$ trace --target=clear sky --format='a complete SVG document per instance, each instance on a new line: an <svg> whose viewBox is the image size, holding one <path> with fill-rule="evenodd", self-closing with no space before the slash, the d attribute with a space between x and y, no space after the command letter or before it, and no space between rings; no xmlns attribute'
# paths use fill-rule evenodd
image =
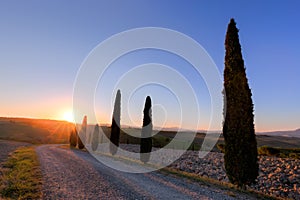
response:
<svg viewBox="0 0 300 200"><path fill-rule="evenodd" d="M296 0L283 1L275 0L253 1L170 1L139 1L102 1L52 0L46 1L30 0L26 1L6 0L0 0L0 116L15 116L57 119L64 119L66 114L72 110L72 100L73 84L81 64L92 49L107 38L115 34L129 29L141 27L162 27L179 31L191 37L203 46L215 62L221 74L223 74L224 62L224 42L227 25L232 17L236 20L239 31L246 71L252 91L255 111L256 131L289 130L300 128L300 83L299 79L300 73L300 2ZM149 52L145 51L136 53L118 61L122 65L132 67L151 62L161 62L170 66L185 65L181 60L159 51ZM153 86L147 91L139 90L140 98L138 95L129 108L133 122L126 118L122 118L125 124L140 125L142 118L141 114L143 107L145 95L151 95L154 103L165 105L172 105L176 107L176 101L168 102L168 98L161 95L156 96L159 90ZM111 117L111 110L103 104L95 102L95 107L102 112L100 119L103 123L108 123ZM202 98L204 103L200 105L203 124L202 129L207 128L206 111L205 107L206 99ZM175 108L166 120L168 126L176 126L177 120ZM165 115L162 109L158 106L152 110L158 124L162 123L156 117ZM215 121L212 128L216 130L221 130L221 121ZM190 81L194 89L198 88L197 81ZM200 82L198 95L199 100L203 89ZM193 74L186 72L186 78L194 79ZM184 128L189 128L187 123Z"/></svg>

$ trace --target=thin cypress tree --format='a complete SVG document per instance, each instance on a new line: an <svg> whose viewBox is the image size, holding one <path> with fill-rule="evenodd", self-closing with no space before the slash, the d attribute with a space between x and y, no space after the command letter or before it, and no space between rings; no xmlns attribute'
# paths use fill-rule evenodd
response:
<svg viewBox="0 0 300 200"><path fill-rule="evenodd" d="M94 132L93 132L91 144L93 152L94 151L96 151L98 147L99 141L99 127L97 123L94 129Z"/></svg>
<svg viewBox="0 0 300 200"><path fill-rule="evenodd" d="M226 173L231 183L233 183L243 188L247 185L254 182L258 175L257 148L257 144L255 136L252 94L249 87L241 51L241 47L239 41L238 31L234 19L231 19L227 30L225 42L226 55L225 56L224 83L225 94L224 95L224 114L223 133L225 141L225 154L224 156Z"/></svg>
<svg viewBox="0 0 300 200"><path fill-rule="evenodd" d="M99 142L100 144L104 143L103 138L104 131L102 130L100 131L99 129Z"/></svg>
<svg viewBox="0 0 300 200"><path fill-rule="evenodd" d="M144 113L143 124L141 135L142 136L141 140L140 153L140 160L145 163L149 161L150 157L150 153L152 149L152 128L153 130L152 117L151 100L150 96L147 96L145 103L145 106L143 112Z"/></svg>
<svg viewBox="0 0 300 200"><path fill-rule="evenodd" d="M84 144L86 136L87 122L87 116L84 116L80 132L79 131L78 142L78 147L79 149L83 149L84 148Z"/></svg>
<svg viewBox="0 0 300 200"><path fill-rule="evenodd" d="M77 144L77 135L76 128L74 127L72 127L70 135L69 143L70 141L70 147L71 147L75 148Z"/></svg>
<svg viewBox="0 0 300 200"><path fill-rule="evenodd" d="M110 152L113 156L114 155L117 153L118 145L119 147L120 129L120 119L121 101L121 95L120 90L118 90L116 96L113 113L112 120L111 130L110 141Z"/></svg>

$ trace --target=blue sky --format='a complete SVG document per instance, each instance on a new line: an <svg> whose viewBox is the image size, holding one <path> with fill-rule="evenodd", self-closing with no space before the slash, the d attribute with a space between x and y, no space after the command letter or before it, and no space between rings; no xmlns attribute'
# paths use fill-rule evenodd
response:
<svg viewBox="0 0 300 200"><path fill-rule="evenodd" d="M72 109L72 99L73 85L80 65L92 49L110 36L129 29L149 26L169 28L183 33L194 39L204 47L216 64L221 74L223 74L224 62L224 42L227 25L232 17L236 20L240 33L240 38L250 86L252 90L255 109L255 122L257 131L295 129L300 127L300 95L299 91L300 85L299 77L300 71L300 36L300 4L297 0L283 1L253 1L249 2L241 1L91 1L39 1L35 0L23 1L8 1L0 0L0 89L1 93L0 104L0 116L21 116L56 119L61 118L68 110ZM156 52L137 52L137 56L129 55L125 63L134 65L153 61L166 63L173 65L183 62L162 53ZM143 109L143 98L137 97L141 101L135 102L138 107L131 112L136 123L140 123L141 116L137 114ZM96 107L104 110L101 120L105 121L110 119L111 111L96 103ZM221 130L221 122L214 122L213 129ZM159 100L155 96L155 88L153 94L153 102ZM160 104L167 105L162 98ZM157 115L163 111L156 109ZM176 118L170 124L178 122ZM206 90L199 86L199 91ZM207 122L204 114L203 121ZM202 109L204 113L210 111ZM197 84L192 86L197 89ZM122 118L128 123L128 119Z"/></svg>

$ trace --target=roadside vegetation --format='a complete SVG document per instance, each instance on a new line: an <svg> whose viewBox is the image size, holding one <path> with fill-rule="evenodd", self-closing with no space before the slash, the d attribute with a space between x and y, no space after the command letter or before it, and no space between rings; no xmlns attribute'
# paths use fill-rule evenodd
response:
<svg viewBox="0 0 300 200"><path fill-rule="evenodd" d="M7 161L3 164L3 168L1 170L0 177L1 175L0 190L1 198L6 199L40 199L41 195L42 177L37 156L34 147L30 146L31 147L21 147L16 150L9 156Z"/></svg>
<svg viewBox="0 0 300 200"><path fill-rule="evenodd" d="M262 147L258 147L258 155L267 156L272 156L274 157L285 158L300 159L300 148L284 148L265 146L260 146ZM217 145L217 147L223 154L225 151L225 145L221 143Z"/></svg>
<svg viewBox="0 0 300 200"><path fill-rule="evenodd" d="M274 156L282 158L289 158L300 159L300 148L276 148L268 146L261 146L263 147L259 147L258 150L259 155L272 156Z"/></svg>

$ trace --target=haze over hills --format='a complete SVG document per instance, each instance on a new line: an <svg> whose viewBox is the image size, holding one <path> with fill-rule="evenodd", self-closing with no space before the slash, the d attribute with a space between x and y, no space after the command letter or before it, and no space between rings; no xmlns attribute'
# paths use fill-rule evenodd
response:
<svg viewBox="0 0 300 200"><path fill-rule="evenodd" d="M284 131L280 131L264 132L258 132L255 134L259 135L263 135L276 136L291 137L295 137L300 138L300 129L295 129L297 130Z"/></svg>
<svg viewBox="0 0 300 200"><path fill-rule="evenodd" d="M278 131L260 132L256 132L257 135L263 135L274 136L291 137L295 137L300 138L300 127L299 129L293 130L282 131ZM154 129L158 130L167 131L171 131L178 132L176 131L185 132L193 132L193 130L185 129L180 129L176 127L169 127L165 128L155 127ZM201 133L219 133L223 131L217 130L209 131L203 130L199 130L196 132Z"/></svg>

